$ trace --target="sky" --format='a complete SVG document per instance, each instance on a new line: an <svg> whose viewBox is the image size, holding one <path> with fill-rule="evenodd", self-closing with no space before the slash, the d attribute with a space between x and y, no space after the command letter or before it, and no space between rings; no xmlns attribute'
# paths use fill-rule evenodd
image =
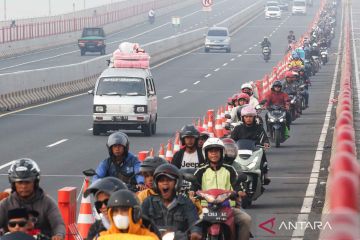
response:
<svg viewBox="0 0 360 240"><path fill-rule="evenodd" d="M5 10L4 5L6 2L6 16L7 20L16 19L29 18L49 16L49 1L51 6L51 15L55 15L72 12L73 10L73 2L75 5L75 10L84 10L84 2L86 7L86 8L90 8L114 2L122 1L120 0L0 0L0 21L4 21Z"/></svg>

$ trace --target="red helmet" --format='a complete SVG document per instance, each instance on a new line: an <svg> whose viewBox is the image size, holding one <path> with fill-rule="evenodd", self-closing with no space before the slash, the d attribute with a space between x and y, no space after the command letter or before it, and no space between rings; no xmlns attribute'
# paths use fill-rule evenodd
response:
<svg viewBox="0 0 360 240"><path fill-rule="evenodd" d="M238 96L237 100L239 101L241 99L245 99L248 104L250 100L250 99L249 95L246 93L240 93Z"/></svg>

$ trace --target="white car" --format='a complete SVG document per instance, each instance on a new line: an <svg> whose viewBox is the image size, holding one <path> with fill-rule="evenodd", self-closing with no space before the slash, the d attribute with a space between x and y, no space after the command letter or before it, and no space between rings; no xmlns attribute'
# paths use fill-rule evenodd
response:
<svg viewBox="0 0 360 240"><path fill-rule="evenodd" d="M267 7L265 10L265 17L266 19L270 19L274 18L277 19L281 19L281 10L280 8L275 6L270 6L272 7Z"/></svg>

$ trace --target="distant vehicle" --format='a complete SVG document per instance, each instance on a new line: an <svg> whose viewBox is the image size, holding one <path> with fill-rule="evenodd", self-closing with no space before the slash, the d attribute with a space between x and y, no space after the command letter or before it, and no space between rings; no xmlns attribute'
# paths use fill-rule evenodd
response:
<svg viewBox="0 0 360 240"><path fill-rule="evenodd" d="M231 52L231 39L228 28L224 27L211 27L206 35L205 42L205 52L209 52L211 50L209 49L220 50L226 50L227 54Z"/></svg>
<svg viewBox="0 0 360 240"><path fill-rule="evenodd" d="M265 10L269 7L279 7L279 2L277 1L267 1L265 6Z"/></svg>
<svg viewBox="0 0 360 240"><path fill-rule="evenodd" d="M105 43L105 34L103 28L84 28L82 34L81 38L78 41L78 45L80 49L81 55L81 56L85 55L86 52L100 52L101 55L105 55L106 44Z"/></svg>
<svg viewBox="0 0 360 240"><path fill-rule="evenodd" d="M293 3L292 9L292 13L293 15L297 14L301 14L306 15L307 11L307 7L306 0L294 0Z"/></svg>
<svg viewBox="0 0 360 240"><path fill-rule="evenodd" d="M281 10L286 11L290 10L289 9L289 5L287 1L281 0L279 1L279 5L277 6L279 6Z"/></svg>
<svg viewBox="0 0 360 240"><path fill-rule="evenodd" d="M275 6L270 6L272 7L267 7L265 11L265 18L268 19L281 19L281 9L279 7Z"/></svg>

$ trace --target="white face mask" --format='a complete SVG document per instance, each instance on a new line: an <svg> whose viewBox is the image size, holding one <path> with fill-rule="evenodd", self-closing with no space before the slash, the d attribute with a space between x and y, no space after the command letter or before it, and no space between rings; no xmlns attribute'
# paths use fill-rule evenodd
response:
<svg viewBox="0 0 360 240"><path fill-rule="evenodd" d="M106 229L109 229L110 227L110 223L107 217L101 213L100 214L100 218L102 222L102 223Z"/></svg>
<svg viewBox="0 0 360 240"><path fill-rule="evenodd" d="M128 216L116 215L117 216L113 216L113 220L115 225L118 229L123 230L128 229L129 225L129 218Z"/></svg>

